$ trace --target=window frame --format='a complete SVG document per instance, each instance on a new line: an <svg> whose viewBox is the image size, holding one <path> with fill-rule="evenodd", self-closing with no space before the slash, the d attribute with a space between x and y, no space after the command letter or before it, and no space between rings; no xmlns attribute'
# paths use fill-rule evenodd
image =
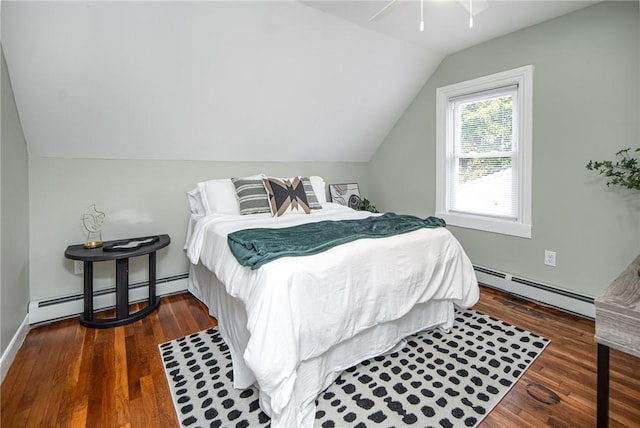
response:
<svg viewBox="0 0 640 428"><path fill-rule="evenodd" d="M441 217L450 225L526 238L532 238L532 192L531 188L532 178L532 129L533 107L533 65L518 68L442 87L436 89L436 216ZM457 212L450 210L450 200L449 175L455 172L451 162L454 156L455 144L454 138L455 126L452 106L455 98L497 90L517 84L517 99L514 106L515 130L517 143L512 160L512 173L516 174L517 191L514 195L518 201L516 219L504 218L495 215Z"/></svg>

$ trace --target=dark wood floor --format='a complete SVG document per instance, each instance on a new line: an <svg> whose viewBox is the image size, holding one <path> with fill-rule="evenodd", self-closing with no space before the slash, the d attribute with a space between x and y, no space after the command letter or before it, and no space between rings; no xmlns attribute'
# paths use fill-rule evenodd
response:
<svg viewBox="0 0 640 428"><path fill-rule="evenodd" d="M159 309L142 320L125 326L102 330L90 329L80 326L77 319L70 319L32 329L1 386L1 427L177 427L177 422L157 344L216 325L215 320L209 317L205 307L188 293L163 298ZM594 427L596 412L596 351L593 322L507 296L494 290L483 288L481 298L474 309L552 339L551 343L510 392L482 423L480 427ZM640 359L612 350L611 360L610 427L640 427Z"/></svg>

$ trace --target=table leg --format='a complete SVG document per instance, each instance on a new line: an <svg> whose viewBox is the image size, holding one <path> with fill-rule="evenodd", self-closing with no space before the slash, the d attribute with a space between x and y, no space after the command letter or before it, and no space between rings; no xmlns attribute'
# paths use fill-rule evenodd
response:
<svg viewBox="0 0 640 428"><path fill-rule="evenodd" d="M129 280L128 273L128 267L129 263L128 259L116 259L116 319L120 320L129 317L129 300L128 291L129 286L128 281Z"/></svg>
<svg viewBox="0 0 640 428"><path fill-rule="evenodd" d="M93 320L93 262L89 261L84 261L84 316L85 320L89 321Z"/></svg>
<svg viewBox="0 0 640 428"><path fill-rule="evenodd" d="M608 424L609 384L609 347L605 345L598 343L597 372L597 428L606 428Z"/></svg>
<svg viewBox="0 0 640 428"><path fill-rule="evenodd" d="M156 283L157 279L156 276L156 251L149 253L149 306L153 306L156 302Z"/></svg>

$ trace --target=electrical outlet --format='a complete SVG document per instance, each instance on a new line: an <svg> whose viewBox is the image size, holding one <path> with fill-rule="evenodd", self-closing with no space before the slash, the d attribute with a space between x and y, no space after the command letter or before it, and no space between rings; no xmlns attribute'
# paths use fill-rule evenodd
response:
<svg viewBox="0 0 640 428"><path fill-rule="evenodd" d="M84 262L80 260L75 260L74 263L74 274L78 275L82 275L84 272Z"/></svg>
<svg viewBox="0 0 640 428"><path fill-rule="evenodd" d="M545 250L544 261L545 265L551 266L554 267L556 266L556 252L553 251Z"/></svg>

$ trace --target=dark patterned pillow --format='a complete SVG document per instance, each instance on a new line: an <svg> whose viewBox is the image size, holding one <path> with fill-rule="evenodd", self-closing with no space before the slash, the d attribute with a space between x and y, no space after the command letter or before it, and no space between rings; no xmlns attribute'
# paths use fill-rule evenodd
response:
<svg viewBox="0 0 640 428"><path fill-rule="evenodd" d="M239 203L240 210L240 214L245 215L263 213L270 213L271 209L269 203L269 199L262 179L231 178L231 180L234 186Z"/></svg>
<svg viewBox="0 0 640 428"><path fill-rule="evenodd" d="M291 180L285 179L284 180L272 178L267 178L263 179L264 185L268 195L272 216L280 216L288 212L298 212L303 211L308 215L310 211L303 183L298 176Z"/></svg>
<svg viewBox="0 0 640 428"><path fill-rule="evenodd" d="M307 177L300 177L303 184L309 207L312 210L318 209L322 209L322 207L318 200L316 195L313 189L310 179Z"/></svg>

